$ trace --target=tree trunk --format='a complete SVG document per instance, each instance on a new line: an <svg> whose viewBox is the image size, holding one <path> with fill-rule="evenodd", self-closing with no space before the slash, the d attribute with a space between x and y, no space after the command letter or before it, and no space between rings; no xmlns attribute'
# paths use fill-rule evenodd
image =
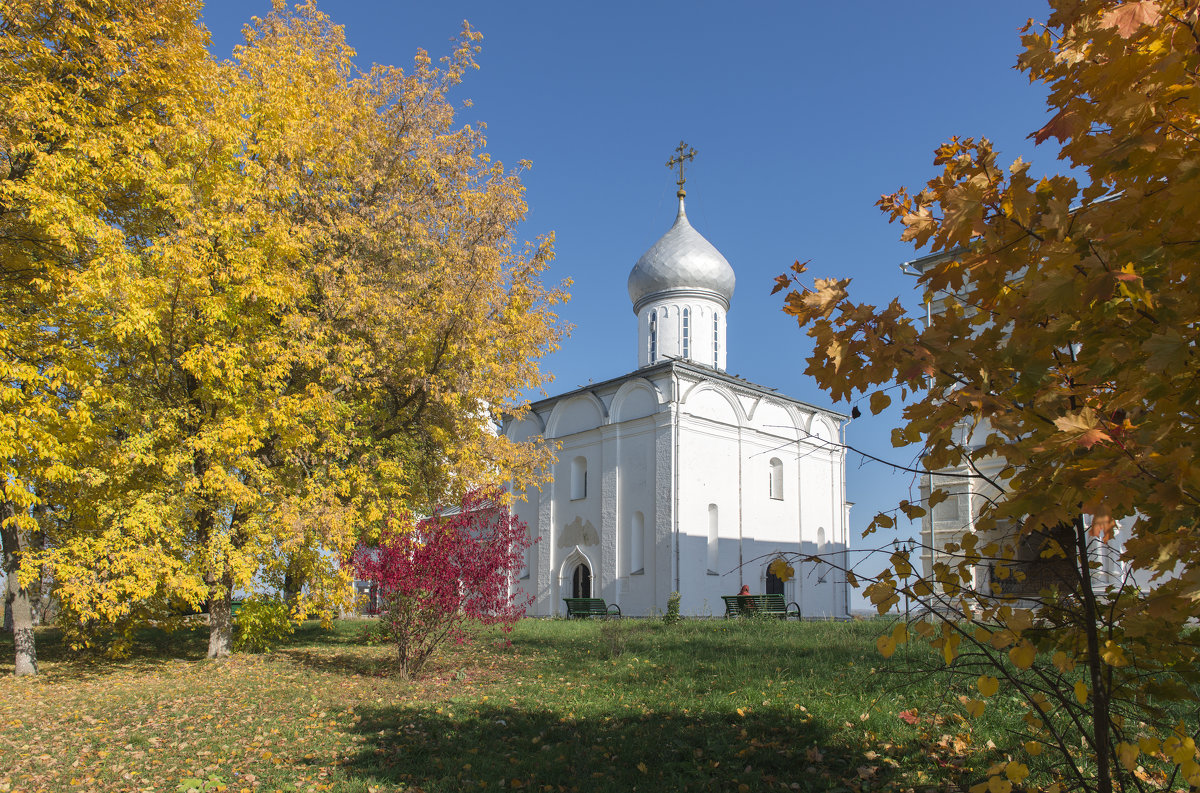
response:
<svg viewBox="0 0 1200 793"><path fill-rule="evenodd" d="M214 659L229 657L232 649L232 576L228 573L221 574L210 569L204 575L209 594L207 603L210 632L207 658ZM213 508L206 506L197 512L197 540L199 547L207 553L209 544L212 540L215 521ZM200 474L201 480L208 467L206 455L201 451L196 453L193 466Z"/></svg>
<svg viewBox="0 0 1200 793"><path fill-rule="evenodd" d="M218 588L211 589L208 606L209 612L210 636L207 657L211 659L223 658L230 655L232 648L232 583L226 575L221 581Z"/></svg>
<svg viewBox="0 0 1200 793"><path fill-rule="evenodd" d="M283 592L284 600L290 610L294 610L299 598L303 583L302 576L293 572L293 567L295 563L293 559L289 559L285 571L283 585Z"/></svg>
<svg viewBox="0 0 1200 793"><path fill-rule="evenodd" d="M0 517L0 541L3 545L3 571L7 580L4 599L6 614L11 610L15 655L14 662L16 676L33 675L37 673L36 649L33 622L32 601L28 590L20 586L19 577L23 546L21 534L15 524L15 511L11 502L5 502Z"/></svg>
<svg viewBox="0 0 1200 793"><path fill-rule="evenodd" d="M1097 766L1097 793L1111 793L1113 789L1111 758L1111 740L1110 697L1103 676L1103 662L1099 648L1100 616L1093 588L1087 548L1087 533L1081 515L1075 518L1076 561L1079 566L1080 595L1084 611L1084 630L1086 635L1088 666L1092 691L1091 706L1093 721L1093 745Z"/></svg>

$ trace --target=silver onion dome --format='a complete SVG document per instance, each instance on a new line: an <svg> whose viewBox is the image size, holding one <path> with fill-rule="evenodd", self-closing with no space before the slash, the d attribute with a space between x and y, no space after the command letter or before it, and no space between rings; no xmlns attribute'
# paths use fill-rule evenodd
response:
<svg viewBox="0 0 1200 793"><path fill-rule="evenodd" d="M735 274L730 264L714 246L690 225L685 212L683 195L680 190L678 214L673 225L638 261L630 273L628 280L628 292L636 314L647 300L667 292L696 292L720 299L727 311L735 286Z"/></svg>

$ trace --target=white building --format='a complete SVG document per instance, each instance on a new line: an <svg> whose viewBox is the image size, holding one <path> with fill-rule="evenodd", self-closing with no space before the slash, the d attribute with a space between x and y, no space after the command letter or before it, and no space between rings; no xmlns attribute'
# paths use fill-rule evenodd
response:
<svg viewBox="0 0 1200 793"><path fill-rule="evenodd" d="M845 500L844 415L817 408L726 373L727 318L736 278L725 258L688 223L680 189L678 215L672 228L636 262L627 283L638 325L637 371L534 403L525 418L505 421L504 432L516 441L538 436L561 445L552 481L513 506L539 541L531 547L519 586L535 597L531 612L543 616L565 614L564 597L593 596L619 606L625 616L651 615L665 610L670 592L679 591L684 615L723 615L722 595L736 594L744 583L755 593L780 592L807 617L847 617L849 590L844 575L830 564L796 564L794 579L782 583L766 567L782 554L820 554L844 569L847 555L849 506Z"/></svg>
<svg viewBox="0 0 1200 793"><path fill-rule="evenodd" d="M964 419L955 428L957 442L972 455L972 466L966 463L925 473L919 484L921 502L926 503L935 487L949 495L922 517L920 540L921 573L932 580L934 565L941 562L956 566L961 560L961 551L947 552L947 544L958 549L966 533L978 533L976 523L985 508L1003 495L991 482L1005 483L1004 471L1009 465L1000 457L974 454L991 431L991 424L985 419L976 424ZM982 595L1012 595L1029 602L1036 600L1043 589L1073 574L1065 559L1045 560L1041 553L1045 536L1041 534L1020 534L1015 526L1003 524L979 537L983 544L994 542L1013 548L1013 563L1004 566L1020 572L1020 577L1010 575L1002 580L995 577L995 559L987 559L974 566L972 586ZM1118 524L1109 543L1092 538L1089 543L1089 556L1096 563L1093 573L1099 587L1128 580L1135 585L1143 586L1147 576L1135 576L1120 559L1120 553L1133 522L1129 517ZM969 316L975 309L964 304L957 293L943 292L924 294L926 324L934 323L953 303ZM914 276L962 255L963 249L957 248L901 263L901 271Z"/></svg>

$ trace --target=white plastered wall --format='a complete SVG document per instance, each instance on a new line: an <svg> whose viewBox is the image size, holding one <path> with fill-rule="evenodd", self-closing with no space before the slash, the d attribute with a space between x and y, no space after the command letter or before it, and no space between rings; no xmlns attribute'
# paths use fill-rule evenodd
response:
<svg viewBox="0 0 1200 793"><path fill-rule="evenodd" d="M680 590L682 612L692 616L723 615L722 595L735 594L744 582L755 592L764 592L767 565L777 555L845 554L844 467L833 420L763 396L732 390L726 383L705 377L678 379L667 370L648 378L630 378L602 390L573 395L545 407L545 430L531 418L507 427L510 437L543 435L561 444L553 480L514 508L542 540L532 550L527 578L518 583L537 598L530 612L542 616L561 615L573 565L584 559L593 572L593 595L619 605L626 616L650 616L664 611L670 591ZM796 566L796 579L786 585L785 595L809 617L847 615L842 574L809 563ZM588 482L586 497L571 499L572 463L579 456L587 460ZM710 504L717 508L716 569L709 565ZM771 498L770 463L777 458L782 466L782 499ZM640 567L632 566L633 518L641 513ZM818 546L818 531L827 541L823 550Z"/></svg>

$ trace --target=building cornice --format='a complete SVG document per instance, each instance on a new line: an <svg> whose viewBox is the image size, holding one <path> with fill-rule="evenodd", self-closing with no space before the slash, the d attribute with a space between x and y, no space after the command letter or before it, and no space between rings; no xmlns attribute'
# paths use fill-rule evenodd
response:
<svg viewBox="0 0 1200 793"><path fill-rule="evenodd" d="M646 295L633 304L633 313L640 315L642 309L654 303L685 302L689 299L700 299L714 302L721 306L722 310L728 313L730 304L728 299L723 295L713 290L698 288L671 288L657 291Z"/></svg>
<svg viewBox="0 0 1200 793"><path fill-rule="evenodd" d="M809 412L821 414L843 422L849 419L849 415L833 410L819 407L787 396L770 387L763 386L708 366L681 359L669 359L601 382L588 384L579 388L530 403L530 410L540 413L560 401L590 392L595 393L618 387L626 381L641 378L649 379L670 373L681 376L720 382L736 393L787 403Z"/></svg>

